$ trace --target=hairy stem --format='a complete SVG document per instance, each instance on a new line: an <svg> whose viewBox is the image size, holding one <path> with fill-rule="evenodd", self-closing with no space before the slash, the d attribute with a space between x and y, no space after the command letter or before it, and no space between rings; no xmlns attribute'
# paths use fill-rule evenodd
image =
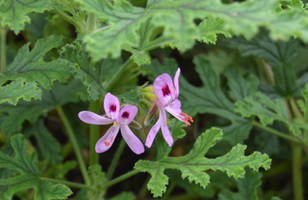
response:
<svg viewBox="0 0 308 200"><path fill-rule="evenodd" d="M132 170L134 171L131 171L125 174L110 181L105 184L104 184L102 189L105 189L110 187L130 177L139 173L141 171L137 170Z"/></svg>
<svg viewBox="0 0 308 200"><path fill-rule="evenodd" d="M1 48L0 46L1 55L0 57L1 61L0 66L1 64L0 71L0 75L1 75L6 67L6 29L2 27L1 26L0 24L0 28Z"/></svg>
<svg viewBox="0 0 308 200"><path fill-rule="evenodd" d="M99 156L97 152L96 154L95 147L95 146L99 138L99 126L97 125L90 125L90 165L93 165L98 163L98 158ZM91 100L90 103L90 111L95 112L93 113L98 113L99 111L100 106L99 105L99 101L95 101Z"/></svg>
<svg viewBox="0 0 308 200"><path fill-rule="evenodd" d="M121 155L126 144L125 140L123 138L116 152L115 156L114 156L110 166L107 173L107 179L110 180L114 171L115 168Z"/></svg>
<svg viewBox="0 0 308 200"><path fill-rule="evenodd" d="M302 150L301 146L293 145L292 146L292 162L293 180L294 196L294 200L304 200L303 195L303 190L302 173L302 155L301 157Z"/></svg>
<svg viewBox="0 0 308 200"><path fill-rule="evenodd" d="M295 102L294 98L291 98L290 101L291 108L295 116L301 119L303 123L304 122L305 122L304 116L303 115L298 107L296 102Z"/></svg>
<svg viewBox="0 0 308 200"><path fill-rule="evenodd" d="M57 6L53 6L53 11L60 16L65 20L67 21L74 26L79 30L83 29L82 28L82 26L78 23L77 23L75 19L64 12L56 7Z"/></svg>
<svg viewBox="0 0 308 200"><path fill-rule="evenodd" d="M90 184L90 180L87 172L85 163L82 157L80 149L75 136L72 128L61 106L56 106L56 109L65 128L67 132L69 139L69 140L72 144L74 150L80 167L81 172L83 176L85 182L88 186Z"/></svg>
<svg viewBox="0 0 308 200"><path fill-rule="evenodd" d="M71 182L70 181L60 180L49 178L40 178L50 182L57 184L59 183L61 184L68 185L66 186L77 188L89 190L93 190L95 191L96 189L90 186L83 184Z"/></svg>
<svg viewBox="0 0 308 200"><path fill-rule="evenodd" d="M164 195L162 199L162 200L166 200L170 198L169 197L175 188L176 186L176 184L173 180L173 183L172 181L170 185L167 190L167 191Z"/></svg>
<svg viewBox="0 0 308 200"><path fill-rule="evenodd" d="M268 132L283 138L295 143L303 145L299 139L289 135L276 130L265 126L253 120L252 123L253 125L262 129Z"/></svg>

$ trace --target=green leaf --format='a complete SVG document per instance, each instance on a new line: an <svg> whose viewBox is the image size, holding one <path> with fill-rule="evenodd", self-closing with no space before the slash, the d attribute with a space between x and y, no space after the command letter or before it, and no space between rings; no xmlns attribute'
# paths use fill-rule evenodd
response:
<svg viewBox="0 0 308 200"><path fill-rule="evenodd" d="M301 134L301 129L308 130L308 125L303 123L298 118L291 122L290 123L289 119L284 101L280 99L276 99L275 102L271 100L265 95L261 93L257 93L255 96L257 100L253 97L248 97L242 102L237 102L235 105L235 112L239 113L244 117L248 118L252 116L257 116L260 120L263 125L267 125L272 124L274 120L280 121L284 123L289 127L289 131L293 133L296 137Z"/></svg>
<svg viewBox="0 0 308 200"><path fill-rule="evenodd" d="M106 191L102 186L108 181L104 172L102 172L102 168L101 165L95 164L97 165L91 165L89 168L89 174L91 186L92 186L98 190L94 191L88 190L87 194L87 198L90 199L102 199Z"/></svg>
<svg viewBox="0 0 308 200"><path fill-rule="evenodd" d="M31 1L25 0L20 1L18 0L11 0L7 1L5 0L1 0L0 3L0 16L2 19L1 24L3 27L7 26L17 34L22 30L24 29L25 25L25 23L30 23L30 18L26 15L32 12L36 12L41 13L45 11L45 10L49 10L51 9L50 0Z"/></svg>
<svg viewBox="0 0 308 200"><path fill-rule="evenodd" d="M59 163L62 159L61 152L61 146L59 142L55 139L45 126L42 118L40 118L37 122L33 124L22 133L28 137L32 134L35 138L41 154L41 157L48 160L51 164L55 164Z"/></svg>
<svg viewBox="0 0 308 200"><path fill-rule="evenodd" d="M18 192L18 191L30 188L34 188L35 192L34 199L37 200L61 199L65 199L72 194L70 189L64 185L59 184L55 185L47 181L42 178L40 173L36 164L37 160L37 157L35 153L29 154L27 152L27 143L21 134L17 134L19 135L14 135L11 139L12 146L15 152L15 156L11 157L7 155L0 152L0 168L9 168L18 172L20 175L7 179L0 179L0 195L1 199L12 199L14 193Z"/></svg>
<svg viewBox="0 0 308 200"><path fill-rule="evenodd" d="M274 73L275 87L280 94L284 96L293 95L297 88L296 78L292 63L294 58L296 54L296 48L298 44L298 40L291 39L287 42L279 41L274 43L267 35L264 31L259 37L248 41L242 38L238 38L230 40L229 46L236 48L240 51L242 56L253 56L264 59L270 66Z"/></svg>
<svg viewBox="0 0 308 200"><path fill-rule="evenodd" d="M249 74L247 78L242 77L244 76L239 76L240 72L237 66L229 66L225 72L224 75L227 77L228 81L228 85L232 92L234 96L236 101L240 101L244 99L246 97L251 96L256 92L258 88L259 82L258 78L254 75L253 74Z"/></svg>
<svg viewBox="0 0 308 200"><path fill-rule="evenodd" d="M224 27L224 23L221 19L217 19L210 18L203 20L198 26L201 32L201 37L197 40L201 41L205 43L210 43L215 44L217 39L217 34L222 34L227 38L228 38L232 37L231 33L225 30Z"/></svg>
<svg viewBox="0 0 308 200"><path fill-rule="evenodd" d="M124 48L123 49L132 53L132 56L131 56L135 63L139 66L143 65L148 64L150 63L150 59L149 55L146 54L145 51L140 51L137 49L132 48L131 46L126 45L122 47Z"/></svg>
<svg viewBox="0 0 308 200"><path fill-rule="evenodd" d="M29 102L21 101L15 106L7 104L1 104L0 109L0 113L5 113L8 115L1 124L1 129L5 134L9 134L16 133L21 131L23 122L26 121L30 122L32 124L36 122L40 116L55 108L56 105L64 105L70 102L77 102L81 100L85 101L87 99L84 88L79 80L74 80L66 85L62 85L58 83L54 84L54 91L44 91L43 96L41 101L33 101Z"/></svg>
<svg viewBox="0 0 308 200"><path fill-rule="evenodd" d="M261 185L261 173L257 173L252 171L253 170L245 169L246 173L244 178L235 180L236 183L239 191L238 193L231 192L230 190L223 190L223 191L219 193L218 198L220 200L237 200L241 199L258 200L257 190Z"/></svg>
<svg viewBox="0 0 308 200"><path fill-rule="evenodd" d="M182 172L181 178L188 178L189 182L194 182L205 188L209 183L209 175L204 171L211 170L225 172L229 177L233 176L235 178L243 178L245 174L244 167L248 166L255 171L258 171L261 166L266 170L270 168L271 160L267 155L257 152L245 157L244 152L247 146L239 144L232 148L230 152L223 156L211 159L204 157L208 150L216 144L216 142L222 138L222 130L215 128L213 128L200 135L195 143L193 148L187 155L179 157L163 157L157 161L148 161L140 160L135 164L135 168L143 172L148 172L152 176L147 186L149 190L153 193L154 197L162 196L162 195L166 190L166 186L168 183L168 178L164 173L164 169L176 169Z"/></svg>
<svg viewBox="0 0 308 200"><path fill-rule="evenodd" d="M88 12L94 13L98 19L108 25L89 34L84 37L84 41L94 60L97 61L110 55L113 59L119 57L124 46L128 45L141 51L147 49L168 45L172 47L176 47L182 51L189 49L194 45L196 39L205 39L205 41L214 41L217 33L231 33L235 35L241 35L250 40L258 31L260 26L265 26L271 30L271 38L276 39L282 39L286 40L295 35L308 42L306 15L302 12L297 12L293 9L276 11L280 4L275 0L262 0L256 1L250 0L239 3L224 4L220 1L212 0L203 1L195 0L190 1L186 0L174 1L175 0L155 1L148 2L146 8L132 6L128 1L122 0L117 0L112 2L95 0L91 1L81 0L77 0L82 4L82 8ZM154 44L152 41L146 42L150 45L142 44L142 49L140 39L144 32L148 32L156 28L163 28L162 36ZM215 20L221 20L225 23L218 25L220 22L215 22L217 27L212 24L203 24L197 27L194 20L199 19L203 20L208 18ZM213 30L209 35L201 33L205 30ZM152 28L140 28L146 24Z"/></svg>
<svg viewBox="0 0 308 200"><path fill-rule="evenodd" d="M89 99L96 100L104 96L106 93L105 89L103 87L102 82L103 64L101 63L92 64L90 59L91 59L89 55L88 54L79 43L75 42L74 44L68 44L63 47L60 52L60 57L67 60L73 64L77 64L79 67L78 71L76 71L75 77L81 80L84 85L88 88L87 90L89 95Z"/></svg>
<svg viewBox="0 0 308 200"><path fill-rule="evenodd" d="M13 105L16 105L19 99L23 99L26 101L31 101L32 98L37 100L41 99L41 95L42 91L41 90L37 85L37 84L32 82L28 83L21 79L14 81L8 85L0 86L0 103L7 102Z"/></svg>
<svg viewBox="0 0 308 200"><path fill-rule="evenodd" d="M110 199L107 200L135 200L136 198L135 194L131 192L123 192Z"/></svg>
<svg viewBox="0 0 308 200"><path fill-rule="evenodd" d="M62 43L62 37L58 36L51 36L45 39L38 40L31 52L29 52L29 43L20 48L13 62L6 68L5 68L4 72L0 77L0 83L4 84L3 83L9 80L14 80L23 79L27 82L37 82L43 89L51 90L53 81L57 80L62 83L67 82L68 78L72 76L72 75L76 69L76 66L71 64L65 60L61 59L57 59L50 62L44 62L44 55L53 48L60 46Z"/></svg>

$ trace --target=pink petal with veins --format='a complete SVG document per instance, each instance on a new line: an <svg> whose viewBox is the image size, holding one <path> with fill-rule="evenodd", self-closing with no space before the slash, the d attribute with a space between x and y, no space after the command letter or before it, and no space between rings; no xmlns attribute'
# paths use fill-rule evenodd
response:
<svg viewBox="0 0 308 200"><path fill-rule="evenodd" d="M138 111L138 108L136 106L130 105L126 105L128 106L124 106L120 111L118 116L117 121L119 124L123 124L127 125L131 123L135 117Z"/></svg>
<svg viewBox="0 0 308 200"><path fill-rule="evenodd" d="M112 93L107 93L104 100L104 108L107 116L115 121L118 116L120 108L120 104L118 98L111 94Z"/></svg>
<svg viewBox="0 0 308 200"><path fill-rule="evenodd" d="M162 74L155 79L153 86L154 86L154 90L159 100L163 106L166 106L176 98L176 95L174 89L173 83L171 78L170 75L166 74Z"/></svg>
<svg viewBox="0 0 308 200"><path fill-rule="evenodd" d="M114 122L114 120L101 116L89 111L83 111L79 112L78 116L80 119L81 120L86 123L90 124L99 125L105 125L110 124Z"/></svg>
<svg viewBox="0 0 308 200"><path fill-rule="evenodd" d="M127 125L120 125L121 127L121 132L124 139L132 151L137 154L140 154L144 152L144 147L141 141L135 135L130 129Z"/></svg>
<svg viewBox="0 0 308 200"><path fill-rule="evenodd" d="M101 153L107 151L112 145L113 144L116 137L119 131L120 126L118 125L116 126L111 126L104 135L104 136L101 137L96 144L95 149L95 150L97 153Z"/></svg>

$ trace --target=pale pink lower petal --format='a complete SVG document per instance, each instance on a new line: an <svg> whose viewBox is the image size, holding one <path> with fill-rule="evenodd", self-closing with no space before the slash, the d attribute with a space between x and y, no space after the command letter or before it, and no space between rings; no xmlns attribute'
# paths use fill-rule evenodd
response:
<svg viewBox="0 0 308 200"><path fill-rule="evenodd" d="M102 125L110 124L114 122L114 120L98 115L95 113L88 111L81 111L80 113L79 111L78 117L84 122L89 124Z"/></svg>
<svg viewBox="0 0 308 200"><path fill-rule="evenodd" d="M104 99L104 108L107 116L112 119L115 121L118 115L120 110L120 104L118 98L111 94L112 93L107 93Z"/></svg>
<svg viewBox="0 0 308 200"><path fill-rule="evenodd" d="M147 137L145 145L149 148L151 147L155 137L160 128L161 128L162 124L162 117L160 112L158 121L156 123L151 129ZM161 112L161 108L160 111ZM165 112L164 110L163 112Z"/></svg>
<svg viewBox="0 0 308 200"><path fill-rule="evenodd" d="M176 98L178 98L179 92L179 79L180 73L181 71L179 67L175 75L174 80L174 84L175 88Z"/></svg>
<svg viewBox="0 0 308 200"><path fill-rule="evenodd" d="M127 125L120 125L121 128L121 132L124 139L132 151L137 154L140 154L144 152L144 146L140 140L135 135L130 129Z"/></svg>
<svg viewBox="0 0 308 200"><path fill-rule="evenodd" d="M159 107L160 111L161 121L162 119L162 125L161 127L163 136L166 141L170 147L171 147L173 143L173 139L171 134L168 128L166 116L165 110L164 112L163 108Z"/></svg>
<svg viewBox="0 0 308 200"><path fill-rule="evenodd" d="M111 126L104 135L104 136L101 137L96 144L95 149L95 150L97 153L101 153L107 151L112 145L113 144L116 137L119 131L120 126L118 125L116 126Z"/></svg>
<svg viewBox="0 0 308 200"><path fill-rule="evenodd" d="M126 105L128 106L124 106L120 111L117 119L118 123L127 125L132 122L136 115L138 111L138 108L136 106L130 105Z"/></svg>
<svg viewBox="0 0 308 200"><path fill-rule="evenodd" d="M160 102L165 106L172 102L176 97L176 92L175 94L173 83L171 78L170 75L166 74L162 74L156 78L153 85L155 93L157 96Z"/></svg>

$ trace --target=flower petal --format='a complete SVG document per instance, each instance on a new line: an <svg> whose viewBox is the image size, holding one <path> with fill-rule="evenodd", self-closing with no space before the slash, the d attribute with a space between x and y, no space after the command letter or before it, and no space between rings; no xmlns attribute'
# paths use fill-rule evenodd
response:
<svg viewBox="0 0 308 200"><path fill-rule="evenodd" d="M136 106L130 105L126 105L128 106L124 106L121 110L117 118L117 122L120 124L124 124L127 125L132 122L136 115L138 111L138 108Z"/></svg>
<svg viewBox="0 0 308 200"><path fill-rule="evenodd" d="M144 152L144 146L140 140L135 135L130 129L127 125L120 125L121 128L121 132L124 139L132 151L137 154L140 154Z"/></svg>
<svg viewBox="0 0 308 200"><path fill-rule="evenodd" d="M104 100L104 108L107 116L112 119L115 121L119 113L120 108L120 104L118 98L111 94L112 93L107 93Z"/></svg>
<svg viewBox="0 0 308 200"><path fill-rule="evenodd" d="M155 92L159 100L162 104L164 106L166 106L173 101L176 97L172 80L169 74L162 74L156 78L153 85L154 87Z"/></svg>
<svg viewBox="0 0 308 200"><path fill-rule="evenodd" d="M104 136L101 137L96 144L95 149L95 150L97 153L101 153L107 151L112 145L113 144L116 137L119 131L120 126L118 125L116 126L111 126L104 135Z"/></svg>
<svg viewBox="0 0 308 200"><path fill-rule="evenodd" d="M162 118L162 125L161 127L163 136L166 141L170 147L171 147L173 143L173 139L171 134L168 128L166 116L165 110L163 108L159 107L160 111L160 115L162 116L161 120Z"/></svg>
<svg viewBox="0 0 308 200"><path fill-rule="evenodd" d="M171 106L165 106L167 107L163 108L175 117L181 121L185 122L185 117L184 119L182 115L181 117L181 102L177 99L176 99Z"/></svg>
<svg viewBox="0 0 308 200"><path fill-rule="evenodd" d="M155 137L160 128L161 128L162 124L162 120L161 109L160 110L159 108L160 112L159 118L156 123L151 129L146 139L145 145L149 148L151 147ZM164 109L163 112L165 112Z"/></svg>
<svg viewBox="0 0 308 200"><path fill-rule="evenodd" d="M175 93L177 99L178 98L179 92L179 78L181 70L179 67L175 75L174 80L175 91L176 89Z"/></svg>
<svg viewBox="0 0 308 200"><path fill-rule="evenodd" d="M84 122L89 124L102 125L110 124L114 122L114 120L98 115L95 113L88 111L81 111L80 113L79 111L78 117Z"/></svg>

